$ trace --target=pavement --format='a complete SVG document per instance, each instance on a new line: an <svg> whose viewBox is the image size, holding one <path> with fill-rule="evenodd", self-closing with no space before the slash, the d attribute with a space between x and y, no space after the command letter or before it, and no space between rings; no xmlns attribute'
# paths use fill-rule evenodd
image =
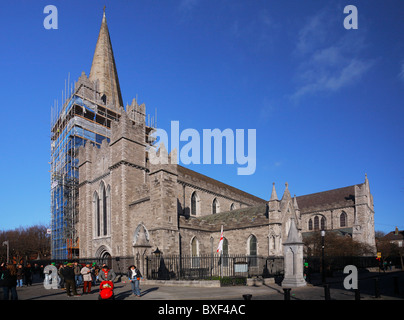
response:
<svg viewBox="0 0 404 320"><path fill-rule="evenodd" d="M278 283L255 286L235 286L212 288L205 288L186 286L178 286L148 285L141 281L140 285L141 293L141 297L137 297L132 295L130 283L115 282L115 300L134 300L138 301L153 300L202 300L206 301L223 300L244 300L243 295L251 295L251 300L284 300L284 292L282 287ZM371 272L363 273L359 273L358 279L361 300L404 300L404 272L400 271L391 271L385 273ZM18 296L19 300L29 300L33 301L46 300L64 300L77 301L98 300L99 292L99 284L93 287L91 293L72 297L68 297L65 290L59 289L45 289L42 283L35 283L31 286L25 286L17 289ZM325 300L325 292L324 288L321 284L321 279L320 275L312 275L312 283L306 286L297 288L292 288L290 292L290 300ZM355 294L353 290L346 290L343 286L344 275L340 275L335 277L326 279L330 289L330 294L331 300L355 300ZM375 297L375 278L378 278L378 282L380 297ZM394 283L398 281L398 285L399 293L395 290ZM78 294L82 294L82 287L79 287Z"/></svg>

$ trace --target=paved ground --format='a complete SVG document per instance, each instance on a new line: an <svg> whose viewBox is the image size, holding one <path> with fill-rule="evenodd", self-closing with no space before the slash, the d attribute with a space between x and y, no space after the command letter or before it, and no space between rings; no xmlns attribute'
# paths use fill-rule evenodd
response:
<svg viewBox="0 0 404 320"><path fill-rule="evenodd" d="M129 283L115 283L115 294L116 300L203 300L244 300L242 295L249 294L253 295L251 300L284 300L284 292L281 286L276 284L257 286L238 286L215 288L202 288L146 285L141 283L141 297L136 297L131 294L131 288ZM404 272L388 272L384 273L365 273L359 274L359 287L361 295L361 300L404 300ZM45 289L41 283L35 283L29 287L17 288L19 300L69 300L73 301L90 300L98 300L99 291L98 286L92 289L92 293L75 297L68 297L65 290L57 289ZM318 276L313 276L312 284L299 288L292 289L290 293L291 300L325 300L324 289L320 284L320 280ZM327 281L330 285L330 292L331 300L354 300L355 296L354 291L343 289L343 276L332 278L327 278ZM375 277L379 278L380 298L375 298ZM398 277L399 291L397 295L394 290L394 277ZM77 291L82 294L82 287Z"/></svg>

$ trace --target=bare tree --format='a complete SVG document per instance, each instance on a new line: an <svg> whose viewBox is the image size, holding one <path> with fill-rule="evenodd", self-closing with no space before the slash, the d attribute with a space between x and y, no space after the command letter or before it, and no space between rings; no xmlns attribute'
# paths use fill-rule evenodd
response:
<svg viewBox="0 0 404 320"><path fill-rule="evenodd" d="M50 256L50 238L47 234L47 227L43 225L35 225L27 228L21 227L12 230L0 231L0 242L9 241L10 259L15 262L19 262L22 260L34 259L38 257L38 255L42 258ZM0 260L5 261L6 259L6 247L0 247Z"/></svg>

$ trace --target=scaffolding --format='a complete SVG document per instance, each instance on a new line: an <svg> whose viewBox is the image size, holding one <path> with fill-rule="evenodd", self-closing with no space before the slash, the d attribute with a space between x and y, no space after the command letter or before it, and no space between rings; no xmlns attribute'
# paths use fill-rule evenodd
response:
<svg viewBox="0 0 404 320"><path fill-rule="evenodd" d="M50 163L51 195L51 247L52 259L71 259L79 257L79 239L77 229L77 223L79 222L78 187L79 180L78 153L79 148L87 143L100 147L104 139L110 140L110 129L113 121L119 121L122 112L126 112L122 107L118 112L114 106L108 105L97 90L97 83L89 83L88 78L82 79L80 77L74 89L64 88L71 91L69 97L62 95L65 102L60 109L56 101L51 110L51 159ZM145 110L140 107L135 98L130 107L130 117L134 123L144 122L146 130L146 140L155 127L155 120L150 121L150 117L146 120Z"/></svg>
<svg viewBox="0 0 404 320"><path fill-rule="evenodd" d="M51 227L52 233L51 250L53 259L67 259L78 258L79 252L79 240L76 226L79 221L78 208L78 151L80 146L90 143L99 147L105 138L109 143L111 122L119 121L120 113L106 106L103 100L97 99L96 90L93 99L83 96L88 90L83 83L76 83L76 87L69 97L65 97L62 92L62 99L66 99L64 105L59 109L57 104L53 106L51 112L51 159L50 163L51 181Z"/></svg>

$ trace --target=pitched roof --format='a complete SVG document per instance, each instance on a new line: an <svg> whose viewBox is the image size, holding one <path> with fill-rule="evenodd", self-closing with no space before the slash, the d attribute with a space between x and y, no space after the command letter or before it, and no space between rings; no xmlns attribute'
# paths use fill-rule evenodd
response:
<svg viewBox="0 0 404 320"><path fill-rule="evenodd" d="M306 213L326 209L342 207L351 206L355 204L355 185L351 186L330 190L301 196L297 197L297 202L301 213Z"/></svg>
<svg viewBox="0 0 404 320"><path fill-rule="evenodd" d="M108 105L111 104L117 109L123 107L123 103L116 66L112 46L108 28L105 13L104 11L102 22L93 58L89 79L92 81L98 80L98 90L107 97Z"/></svg>
<svg viewBox="0 0 404 320"><path fill-rule="evenodd" d="M185 178L187 176L204 182L207 184L214 185L225 190L224 196L229 196L228 191L235 193L235 194L246 198L252 200L254 204L261 203L265 204L267 201L258 197L226 184L214 179L207 176L184 167L178 164L177 169L179 175L178 179L180 180L184 179L184 182L192 182Z"/></svg>
<svg viewBox="0 0 404 320"><path fill-rule="evenodd" d="M213 231L219 231L222 225L224 225L224 230L236 229L246 227L260 226L264 225L268 223L267 216L267 208L266 204L262 204L254 206L242 208L224 212L213 214L197 217L190 217L186 220L181 220L181 227L184 227L186 223L206 229Z"/></svg>
<svg viewBox="0 0 404 320"><path fill-rule="evenodd" d="M397 240L395 241L404 240L404 230L402 230L397 232L399 233L396 235L395 236L395 231L393 231L387 234L383 237L380 239L383 240L392 241Z"/></svg>

